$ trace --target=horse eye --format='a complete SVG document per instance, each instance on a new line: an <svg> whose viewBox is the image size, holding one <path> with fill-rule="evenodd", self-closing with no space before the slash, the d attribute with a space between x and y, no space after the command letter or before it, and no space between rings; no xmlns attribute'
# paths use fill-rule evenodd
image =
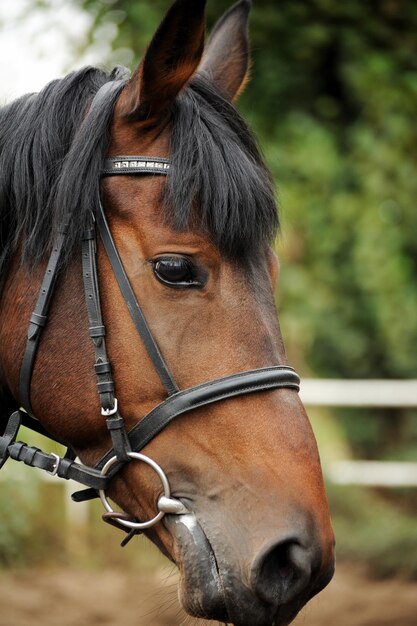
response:
<svg viewBox="0 0 417 626"><path fill-rule="evenodd" d="M177 256L173 257L161 257L153 261L153 267L154 273L157 279L164 284L176 288L201 287L202 283L198 278L198 270L191 260L185 257Z"/></svg>

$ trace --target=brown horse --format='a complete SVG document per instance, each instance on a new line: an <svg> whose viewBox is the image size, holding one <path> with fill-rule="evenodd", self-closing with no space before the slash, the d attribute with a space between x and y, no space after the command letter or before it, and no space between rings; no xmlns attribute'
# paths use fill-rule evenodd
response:
<svg viewBox="0 0 417 626"><path fill-rule="evenodd" d="M181 390L239 372L286 365L286 357L276 317L274 290L278 276L278 263L270 246L278 224L271 182L252 136L232 104L246 83L249 63L247 27L250 2L241 0L220 20L204 49L204 0L176 0L161 24L136 72L115 90L90 104L100 87L123 76L121 69L109 75L91 67L49 84L41 93L25 97L0 110L0 277L0 415L3 420L23 403L52 437L71 447L86 466L97 463L111 446L95 385L94 363L82 276L80 242L95 204L104 157L146 155L149 159L170 158L169 175L108 176L101 181L101 196L111 233L131 284L152 333ZM286 385L207 404L177 418L145 446L144 452L165 469L173 494L185 507L145 532L178 567L181 575L180 600L189 614L245 626L288 625L304 604L330 581L333 571L333 536L315 440L297 392ZM165 398L165 391L132 321L101 241L97 252L98 282L109 358L112 362L119 406L128 432ZM19 384L29 322L58 229L65 215L68 222L60 271L29 385L31 407L24 401ZM152 518L162 489L158 477L147 464L130 462L112 480L108 494L132 518Z"/></svg>

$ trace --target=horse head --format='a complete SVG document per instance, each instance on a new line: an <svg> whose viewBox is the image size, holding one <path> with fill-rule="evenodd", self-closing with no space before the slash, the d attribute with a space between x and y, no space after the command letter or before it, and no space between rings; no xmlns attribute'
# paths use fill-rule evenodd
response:
<svg viewBox="0 0 417 626"><path fill-rule="evenodd" d="M273 299L280 269L271 245L279 225L271 178L251 134L233 104L247 82L249 67L248 20L250 2L242 0L224 15L204 47L205 0L176 0L160 25L135 73L127 80L121 71L108 75L91 67L49 85L38 95L25 98L0 112L0 137L4 138L2 164L14 152L14 165L4 165L1 189L2 240L7 241L2 259L3 285L0 318L0 379L4 402L17 407L24 402L19 385L27 328L54 238L65 220L64 258L29 384L31 411L50 435L73 449L85 466L96 465L112 445L96 389L97 344L91 345L91 316L84 299L95 288L86 286L80 247L88 263L92 242L86 236L93 211L110 235L155 346L167 369L174 400L185 388L210 394L210 381L222 381L214 401L197 403L168 421L140 450L165 473L178 508L145 532L180 570L180 600L190 614L244 626L287 625L303 605L329 582L333 572L333 537L316 443L287 362ZM137 332L103 235L97 242L97 277L107 353L113 369L112 385L101 382L101 396L114 391L129 434L165 400L167 393L144 338ZM153 519L162 490L159 476L149 464L132 461L115 474L107 493L133 520ZM123 171L105 171L98 190L103 163ZM226 379L234 390L239 383L239 393L225 392ZM272 372L272 384L259 383Z"/></svg>

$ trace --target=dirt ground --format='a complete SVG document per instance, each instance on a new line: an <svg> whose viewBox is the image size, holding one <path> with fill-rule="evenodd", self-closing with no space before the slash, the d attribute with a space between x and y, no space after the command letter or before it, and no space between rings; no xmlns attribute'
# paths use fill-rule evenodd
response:
<svg viewBox="0 0 417 626"><path fill-rule="evenodd" d="M27 570L0 573L0 626L200 626L214 623L197 621L186 618L177 605L175 574L169 569L161 570L146 577L142 574L124 573L118 570L86 571L57 569L59 570ZM417 626L417 583L407 583L400 581L371 581L358 571L339 566L336 577L329 587L305 608L294 623L297 626Z"/></svg>

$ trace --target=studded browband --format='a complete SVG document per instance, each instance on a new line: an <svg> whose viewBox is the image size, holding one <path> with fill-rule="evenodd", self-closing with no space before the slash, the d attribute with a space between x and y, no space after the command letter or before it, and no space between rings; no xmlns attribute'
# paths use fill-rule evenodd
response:
<svg viewBox="0 0 417 626"><path fill-rule="evenodd" d="M167 174L171 166L169 159L158 157L134 156L119 156L107 158L104 163L104 167L102 171L103 175L115 175L120 174L124 175L129 174Z"/></svg>
<svg viewBox="0 0 417 626"><path fill-rule="evenodd" d="M26 345L20 372L20 401L23 408L13 413L0 440L0 468L10 458L47 471L62 478L74 480L90 488L72 495L74 500L79 501L102 495L116 473L130 460L141 456L138 452L177 417L212 403L251 393L282 388L299 390L300 379L292 368L280 365L241 372L203 383L190 389L179 390L151 332L126 273L113 239L100 198L98 198L96 210L82 240L82 257L83 279L90 334L95 354L95 370L102 414L105 418L113 446L93 468L76 462L74 452L69 448L63 459L15 440L21 424L45 435L50 436L34 416L30 400L32 374L43 330L47 322L48 311L53 295L65 243L66 225L62 226L48 263L34 311L30 318ZM167 393L167 399L142 418L128 434L116 398L111 365L107 354L105 340L105 327L101 312L96 255L96 227L99 234L130 316ZM172 167L169 159L151 156L116 156L105 159L102 175L167 175ZM88 115L98 107L107 92L120 90L124 85L115 80L101 88L94 99Z"/></svg>

